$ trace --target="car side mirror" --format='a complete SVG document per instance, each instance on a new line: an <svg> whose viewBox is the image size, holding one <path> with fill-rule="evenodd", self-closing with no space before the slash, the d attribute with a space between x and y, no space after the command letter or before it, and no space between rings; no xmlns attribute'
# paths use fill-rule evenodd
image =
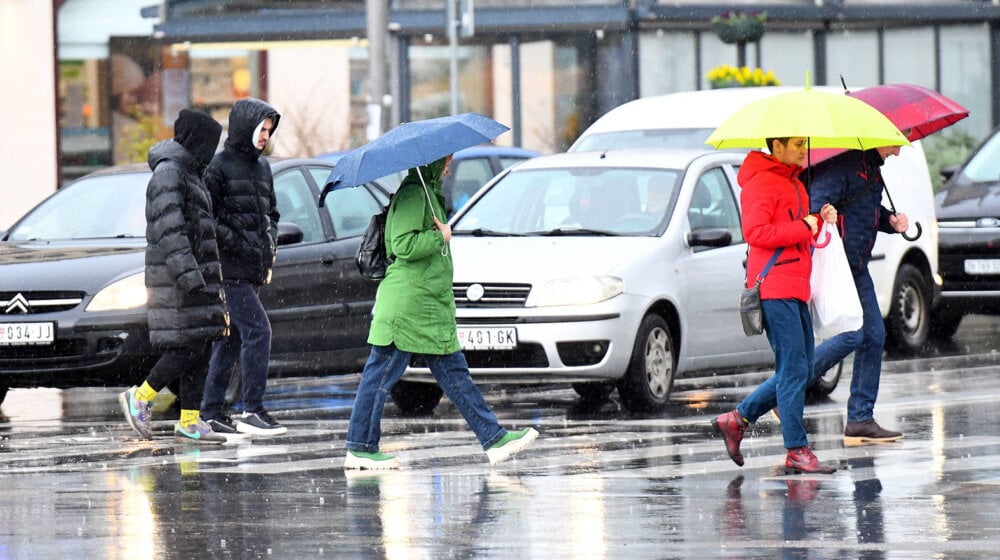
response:
<svg viewBox="0 0 1000 560"><path fill-rule="evenodd" d="M955 164L940 168L939 172L943 179L946 181L950 180L958 171L960 169L960 165Z"/></svg>
<svg viewBox="0 0 1000 560"><path fill-rule="evenodd" d="M732 241L732 235L726 228L706 228L689 232L686 238L688 245L692 247L702 246L713 247L722 247L729 246Z"/></svg>
<svg viewBox="0 0 1000 560"><path fill-rule="evenodd" d="M301 242L304 237L304 232L297 224L281 222L278 225L278 230L277 245L279 246L293 244Z"/></svg>

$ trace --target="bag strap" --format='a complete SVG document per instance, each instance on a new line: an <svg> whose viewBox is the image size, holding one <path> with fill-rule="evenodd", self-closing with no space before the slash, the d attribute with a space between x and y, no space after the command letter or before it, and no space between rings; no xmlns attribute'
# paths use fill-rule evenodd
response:
<svg viewBox="0 0 1000 560"><path fill-rule="evenodd" d="M772 267L781 253L785 247L781 247L776 250L768 261L765 266L757 276L756 284L759 285Z"/></svg>

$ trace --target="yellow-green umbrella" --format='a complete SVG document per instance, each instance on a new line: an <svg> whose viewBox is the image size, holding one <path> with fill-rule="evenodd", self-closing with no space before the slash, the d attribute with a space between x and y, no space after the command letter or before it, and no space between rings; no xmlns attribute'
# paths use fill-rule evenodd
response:
<svg viewBox="0 0 1000 560"><path fill-rule="evenodd" d="M738 110L722 123L709 137L706 142L718 149L731 148L765 148L765 138L808 137L811 148L869 149L878 147L909 145L909 141L892 122L879 111L861 100L846 95L811 89L808 84L804 89L780 94L753 102Z"/></svg>

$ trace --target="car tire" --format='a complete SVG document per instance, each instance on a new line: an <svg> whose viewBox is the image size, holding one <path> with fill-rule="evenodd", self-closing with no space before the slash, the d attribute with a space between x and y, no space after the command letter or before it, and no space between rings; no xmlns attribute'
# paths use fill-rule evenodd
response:
<svg viewBox="0 0 1000 560"><path fill-rule="evenodd" d="M628 369L617 385L620 397L626 409L636 413L655 412L662 411L667 405L672 387L676 365L671 334L665 320L658 315L652 314L644 317L638 330Z"/></svg>
<svg viewBox="0 0 1000 560"><path fill-rule="evenodd" d="M615 386L613 382L585 382L571 384L574 391L580 396L583 401L602 401L607 399L608 395L615 390Z"/></svg>
<svg viewBox="0 0 1000 560"><path fill-rule="evenodd" d="M929 334L931 338L941 341L951 339L957 331L963 318L963 314L955 310L938 307L934 311L931 321L930 330Z"/></svg>
<svg viewBox="0 0 1000 560"><path fill-rule="evenodd" d="M917 268L908 264L902 264L898 270L894 284L889 314L886 320L886 348L893 356L909 356L919 353L927 342L930 329L930 291L927 281Z"/></svg>
<svg viewBox="0 0 1000 560"><path fill-rule="evenodd" d="M829 396L835 389L839 383L845 362L841 361L833 367L829 369L811 385L806 389L806 397L807 401L816 401L821 400Z"/></svg>
<svg viewBox="0 0 1000 560"><path fill-rule="evenodd" d="M416 382L401 380L395 384L391 391L392 400L405 416L424 416L432 414L434 409L439 403L443 395L443 391L437 384Z"/></svg>

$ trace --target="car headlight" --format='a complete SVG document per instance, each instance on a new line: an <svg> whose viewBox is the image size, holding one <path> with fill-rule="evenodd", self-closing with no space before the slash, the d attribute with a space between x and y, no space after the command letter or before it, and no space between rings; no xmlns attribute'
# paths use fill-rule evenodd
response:
<svg viewBox="0 0 1000 560"><path fill-rule="evenodd" d="M115 282L100 290L86 308L86 312L125 310L136 308L146 304L148 298L144 278L144 272L139 272Z"/></svg>
<svg viewBox="0 0 1000 560"><path fill-rule="evenodd" d="M595 276L553 280L542 287L536 306L549 306L580 305L597 303L613 298L623 292L623 281L619 278L611 276Z"/></svg>

